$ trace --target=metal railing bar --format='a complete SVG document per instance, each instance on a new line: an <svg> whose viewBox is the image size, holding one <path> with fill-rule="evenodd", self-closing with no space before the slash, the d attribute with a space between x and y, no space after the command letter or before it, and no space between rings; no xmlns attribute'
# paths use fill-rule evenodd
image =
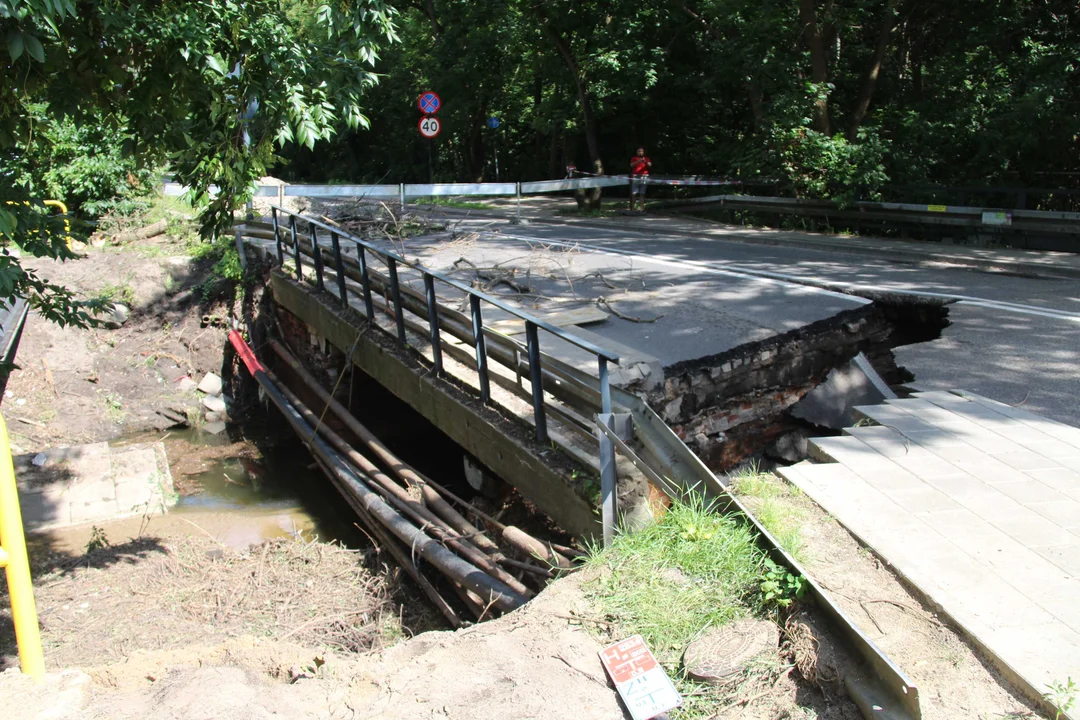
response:
<svg viewBox="0 0 1080 720"><path fill-rule="evenodd" d="M319 291L324 291L325 289L323 274L323 262L321 249L318 242L316 227L312 225L309 229L310 238L313 247L313 251L312 255L316 274L316 286Z"/></svg>
<svg viewBox="0 0 1080 720"><path fill-rule="evenodd" d="M398 341L401 346L405 346L407 342L401 297L401 293L397 270L397 260L391 257L387 262L394 315L396 323Z"/></svg>
<svg viewBox="0 0 1080 720"><path fill-rule="evenodd" d="M490 400L490 388L487 363L486 343L483 328L481 305L479 296L470 295L470 300L473 336L482 403L487 404Z"/></svg>
<svg viewBox="0 0 1080 720"><path fill-rule="evenodd" d="M369 322L373 322L375 317L370 278L366 258L366 254L364 246L360 243L356 243L357 255L365 308Z"/></svg>
<svg viewBox="0 0 1080 720"><path fill-rule="evenodd" d="M440 376L443 372L442 351L440 337L436 295L434 285L434 278L428 273L424 273L423 277L424 281L427 304L429 328L433 357L433 363L436 374Z"/></svg>
<svg viewBox="0 0 1080 720"><path fill-rule="evenodd" d="M349 303L345 278L343 258L338 233L331 231L331 241L335 264L336 277L339 291L339 297L342 303L343 307L349 308Z"/></svg>
<svg viewBox="0 0 1080 720"><path fill-rule="evenodd" d="M276 208L272 208L272 218L273 230L277 254L279 262L279 266L284 266L283 244L281 240L277 210Z"/></svg>
<svg viewBox="0 0 1080 720"><path fill-rule="evenodd" d="M296 225L297 215L290 215L290 231L297 279L299 282L303 282L301 254L300 245L297 236L297 230Z"/></svg>
<svg viewBox="0 0 1080 720"><path fill-rule="evenodd" d="M543 392L543 387L540 352L539 345L538 328L536 324L526 320L526 333L530 375L532 390L534 415L537 440L541 443L548 442Z"/></svg>
<svg viewBox="0 0 1080 720"><path fill-rule="evenodd" d="M578 337L527 312L506 303L496 297L473 288L467 284L410 261L394 252L384 250L368 242L345 233L340 233L385 261L393 260L397 263L421 272L431 274L434 279L470 295L479 297L484 301L518 318L534 324L537 328L542 329L580 348L618 364L621 359L616 354ZM318 227L330 232L338 230L330 225L275 206L271 207L287 214L292 218L300 217L309 223L312 228Z"/></svg>

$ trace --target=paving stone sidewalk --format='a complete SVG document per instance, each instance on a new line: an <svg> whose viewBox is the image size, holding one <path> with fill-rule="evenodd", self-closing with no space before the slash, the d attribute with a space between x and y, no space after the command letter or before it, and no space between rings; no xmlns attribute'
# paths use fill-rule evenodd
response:
<svg viewBox="0 0 1080 720"><path fill-rule="evenodd" d="M846 429L845 436L812 440L812 455L823 464L805 462L779 471L880 555L967 631L1012 679L1031 693L1042 694L1052 682L1080 678L1080 430L970 393L936 391L857 409L876 424Z"/></svg>

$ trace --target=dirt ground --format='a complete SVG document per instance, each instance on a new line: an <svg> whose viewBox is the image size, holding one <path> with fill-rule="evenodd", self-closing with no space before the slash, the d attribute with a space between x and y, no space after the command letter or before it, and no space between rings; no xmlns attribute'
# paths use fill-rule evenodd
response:
<svg viewBox="0 0 1080 720"><path fill-rule="evenodd" d="M828 591L848 616L858 623L863 632L905 672L919 690L922 715L925 720L953 720L959 718L986 720L1013 720L1038 717L1033 708L968 642L904 585L891 570L808 497L776 476L767 475L779 496L771 499L795 525L802 542L801 557L809 573ZM763 503L759 497L743 496L752 512L758 513Z"/></svg>
<svg viewBox="0 0 1080 720"><path fill-rule="evenodd" d="M3 405L15 454L44 448L108 440L120 435L167 428L185 420L199 406L196 394L179 392L178 381L186 375L197 381L208 371L220 374L228 320L228 304L205 299L203 288L211 263L192 259L190 245L167 234L124 246L84 247L85 258L64 263L36 258L23 260L44 278L66 286L88 298L107 296L130 307L130 316L121 327L88 329L62 328L33 314L27 318L17 356L18 368L10 375Z"/></svg>
<svg viewBox="0 0 1080 720"><path fill-rule="evenodd" d="M347 718L492 720L573 716L582 720L613 720L626 717L598 659L598 651L613 638L588 598L589 571L557 581L526 606L499 619L454 632L430 631L405 639L424 619L403 618L393 596L397 574L384 572L378 552L355 553L334 545L283 539L238 552L203 538L144 538L40 568L37 594L49 669L62 668L37 687L13 668L0 674L0 695L18 717L87 718ZM733 697L711 717L725 719L823 718L850 720L858 716L835 688L820 693L777 658L766 672L756 669L726 690ZM0 635L5 663L14 663L12 637ZM770 678L766 687L746 683L750 676ZM0 633L10 633L8 617L0 621Z"/></svg>

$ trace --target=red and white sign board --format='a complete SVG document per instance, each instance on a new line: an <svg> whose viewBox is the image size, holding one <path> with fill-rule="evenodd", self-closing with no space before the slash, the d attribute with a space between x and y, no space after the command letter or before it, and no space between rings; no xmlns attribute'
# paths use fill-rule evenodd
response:
<svg viewBox="0 0 1080 720"><path fill-rule="evenodd" d="M439 135L441 131L441 123L435 116L426 116L418 121L418 128L420 133L423 137L431 139Z"/></svg>
<svg viewBox="0 0 1080 720"><path fill-rule="evenodd" d="M682 699L664 670L647 647L639 634L625 640L605 648L599 653L602 663L613 682L633 720L648 720L682 705Z"/></svg>

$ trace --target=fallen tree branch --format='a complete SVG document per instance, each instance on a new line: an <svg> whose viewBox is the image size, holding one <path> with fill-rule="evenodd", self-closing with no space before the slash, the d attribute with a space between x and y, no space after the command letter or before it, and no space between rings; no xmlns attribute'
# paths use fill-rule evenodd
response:
<svg viewBox="0 0 1080 720"><path fill-rule="evenodd" d="M632 322L645 324L654 323L665 316L661 314L649 319L632 316L624 314L615 309L611 303L605 297L601 296L595 301L598 306L601 306L610 312L618 318Z"/></svg>

